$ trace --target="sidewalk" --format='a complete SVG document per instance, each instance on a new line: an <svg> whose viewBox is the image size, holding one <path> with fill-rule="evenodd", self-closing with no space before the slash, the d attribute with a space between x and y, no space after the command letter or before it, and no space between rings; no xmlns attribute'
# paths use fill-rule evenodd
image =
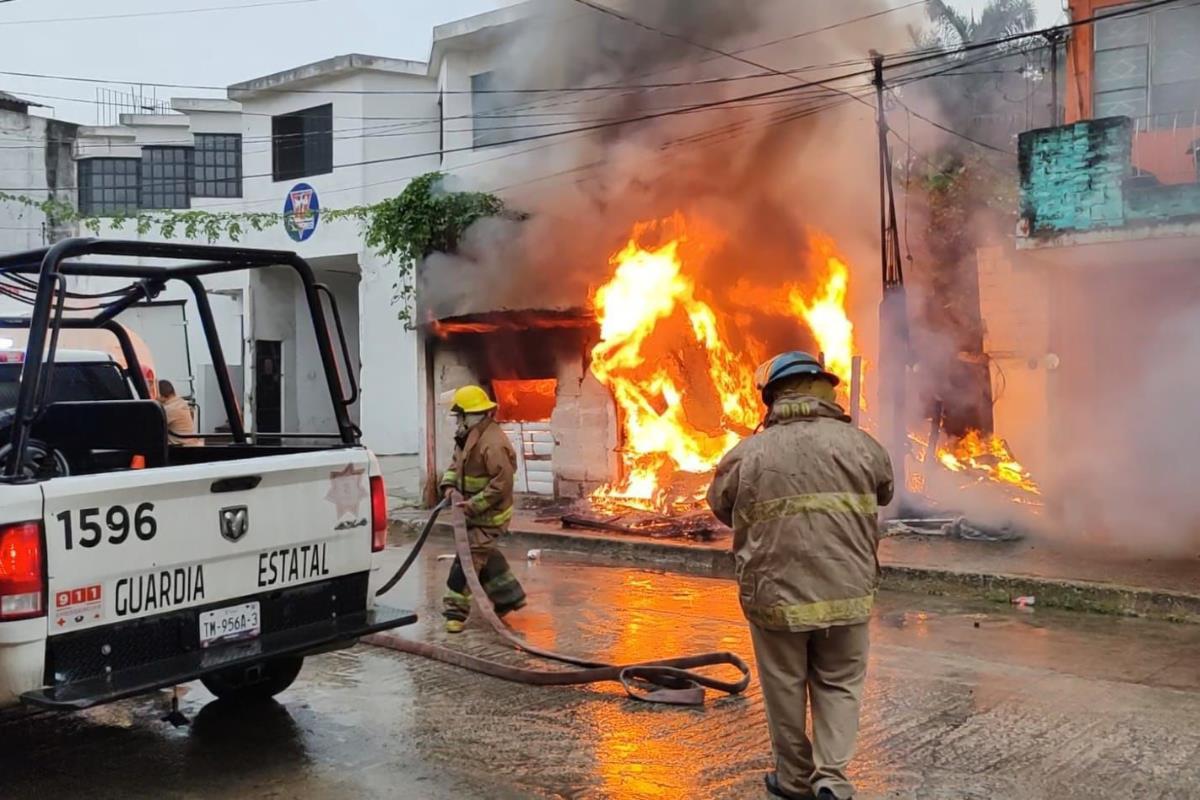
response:
<svg viewBox="0 0 1200 800"><path fill-rule="evenodd" d="M1016 597L1033 596L1040 606L1200 623L1200 557L1185 559L1148 558L1110 547L1072 545L1030 538L1019 542L977 542L937 537L898 536L886 538L879 548L884 588L1007 602ZM532 549L582 553L616 563L647 564L663 569L721 577L733 577L733 562L728 539L708 543L571 529L535 520L533 512L518 511L511 526L515 544ZM394 511L392 520L406 525L422 524L428 513L422 510ZM439 519L438 534L450 536L449 524Z"/></svg>

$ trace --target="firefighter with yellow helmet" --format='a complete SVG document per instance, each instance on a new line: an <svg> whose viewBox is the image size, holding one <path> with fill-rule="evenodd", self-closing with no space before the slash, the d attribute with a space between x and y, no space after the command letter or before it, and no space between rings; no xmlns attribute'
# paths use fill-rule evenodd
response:
<svg viewBox="0 0 1200 800"><path fill-rule="evenodd" d="M465 513L473 563L484 589L498 614L503 615L523 607L527 601L524 590L498 547L499 536L507 532L513 513L513 491L516 455L511 443L494 418L495 404L482 387L467 384L453 394L452 410L457 422L453 462L440 481L440 489L448 498L455 491L464 498L458 503ZM462 564L456 557L451 568L442 602L446 631L453 633L462 631L470 609L470 597Z"/></svg>

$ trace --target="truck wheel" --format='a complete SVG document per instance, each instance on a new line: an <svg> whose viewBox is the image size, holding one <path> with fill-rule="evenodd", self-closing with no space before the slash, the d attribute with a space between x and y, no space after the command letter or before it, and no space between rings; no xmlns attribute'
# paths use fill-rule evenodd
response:
<svg viewBox="0 0 1200 800"><path fill-rule="evenodd" d="M303 664L303 657L285 657L220 671L201 677L202 684L219 699L232 699L240 701L250 701L267 699L287 689L297 677Z"/></svg>

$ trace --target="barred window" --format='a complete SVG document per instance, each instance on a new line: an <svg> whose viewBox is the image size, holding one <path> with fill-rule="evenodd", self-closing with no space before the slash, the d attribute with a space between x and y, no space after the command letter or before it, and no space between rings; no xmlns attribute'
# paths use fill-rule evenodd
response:
<svg viewBox="0 0 1200 800"><path fill-rule="evenodd" d="M332 103L321 106L272 117L272 139L273 181L281 181L333 172L333 130Z"/></svg>
<svg viewBox="0 0 1200 800"><path fill-rule="evenodd" d="M194 197L242 197L242 136L238 134L195 134L195 169Z"/></svg>
<svg viewBox="0 0 1200 800"><path fill-rule="evenodd" d="M1200 34L1200 7L1193 5L1159 8L1107 19L1103 15L1136 9L1138 3L1105 8L1094 25L1094 117L1128 116L1149 127L1170 128L1185 124L1194 126L1200 109L1200 58L1193 43Z"/></svg>
<svg viewBox="0 0 1200 800"><path fill-rule="evenodd" d="M477 148L508 143L518 138L514 133L515 126L511 118L506 118L503 112L521 100L517 94L499 90L495 72L483 72L471 76L471 87L473 147Z"/></svg>
<svg viewBox="0 0 1200 800"><path fill-rule="evenodd" d="M141 207L145 209L173 209L190 207L191 187L193 176L193 150L189 147L174 147L148 146L143 148L141 179Z"/></svg>
<svg viewBox="0 0 1200 800"><path fill-rule="evenodd" d="M135 158L90 158L78 161L78 172L79 194L78 203L80 214L87 216L112 216L134 214L138 211L141 161Z"/></svg>

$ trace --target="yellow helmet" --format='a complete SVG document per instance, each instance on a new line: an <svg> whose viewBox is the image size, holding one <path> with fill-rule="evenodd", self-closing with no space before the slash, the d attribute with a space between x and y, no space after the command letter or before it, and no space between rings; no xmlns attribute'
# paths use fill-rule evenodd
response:
<svg viewBox="0 0 1200 800"><path fill-rule="evenodd" d="M479 413L488 411L497 407L484 389L476 385L467 385L456 390L453 396L452 407L456 410L460 410L464 413Z"/></svg>

